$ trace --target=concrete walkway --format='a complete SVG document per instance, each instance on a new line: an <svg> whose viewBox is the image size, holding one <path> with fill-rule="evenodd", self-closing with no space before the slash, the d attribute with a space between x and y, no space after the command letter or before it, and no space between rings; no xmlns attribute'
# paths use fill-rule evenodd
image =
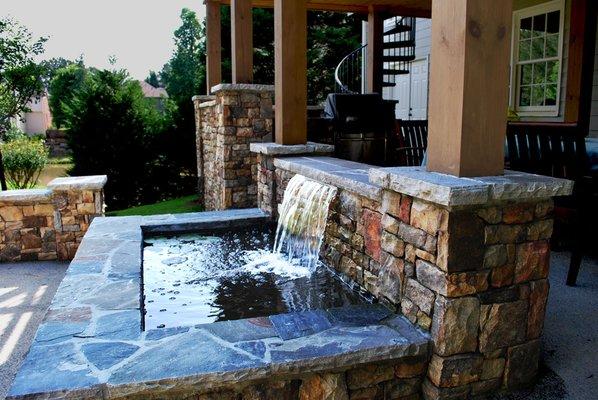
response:
<svg viewBox="0 0 598 400"><path fill-rule="evenodd" d="M598 261L584 259L577 287L571 288L564 285L569 259L569 253L553 253L551 268L551 288L544 333L544 359L538 384L531 389L500 396L492 396L492 399L509 400L594 400L598 391L598 352L596 348L598 341ZM21 263L17 264L0 264L0 400L4 398L42 319L67 268L65 263Z"/></svg>
<svg viewBox="0 0 598 400"><path fill-rule="evenodd" d="M50 303L66 271L68 264L55 262L36 262L32 263L0 264L0 399L4 399L36 332L38 326L43 318Z"/></svg>

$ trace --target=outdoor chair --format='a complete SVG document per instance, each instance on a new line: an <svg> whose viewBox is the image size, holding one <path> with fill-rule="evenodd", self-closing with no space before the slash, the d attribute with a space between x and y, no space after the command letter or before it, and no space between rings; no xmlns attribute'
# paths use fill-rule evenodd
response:
<svg viewBox="0 0 598 400"><path fill-rule="evenodd" d="M428 136L428 120L397 120L398 142L395 151L395 156L397 164L403 166L421 166L423 162L427 148Z"/></svg>
<svg viewBox="0 0 598 400"><path fill-rule="evenodd" d="M526 123L509 123L506 136L506 163L509 169L566 179L574 181L574 190L571 196L555 199L555 239L566 237L572 238L572 253L566 285L575 285L582 260L582 254L589 244L589 239L596 236L592 231L595 227L598 197L595 177L591 175L588 155L586 151L585 136L576 124Z"/></svg>

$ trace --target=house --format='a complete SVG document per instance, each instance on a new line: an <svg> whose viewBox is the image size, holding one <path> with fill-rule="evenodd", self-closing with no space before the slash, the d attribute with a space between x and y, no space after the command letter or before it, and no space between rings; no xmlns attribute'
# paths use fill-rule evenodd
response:
<svg viewBox="0 0 598 400"><path fill-rule="evenodd" d="M52 124L52 117L48 101L48 96L45 94L38 98L32 98L27 105L29 111L23 114L22 117L15 119L15 125L22 131L31 136L36 135L45 135L46 130L50 128Z"/></svg>
<svg viewBox="0 0 598 400"><path fill-rule="evenodd" d="M510 50L509 107L518 114L521 121L548 122L560 123L577 121L575 114L576 101L567 82L579 77L580 58L580 33L577 25L580 17L576 0L514 0L513 5L512 38ZM421 120L428 118L428 85L431 44L432 19L417 18L416 25L415 58L411 63L410 74L397 76L396 86L383 88L385 98L399 101L396 107L396 115L398 119L408 120L410 119ZM598 62L592 72L585 75L586 81L580 85L591 90L591 104L589 118L589 136L598 137ZM392 25L393 19L385 21L387 29ZM597 43L590 33L587 40L593 43ZM593 54L598 56L598 46L594 47ZM538 73L543 74L540 79Z"/></svg>
<svg viewBox="0 0 598 400"><path fill-rule="evenodd" d="M164 110L164 101L168 98L168 94L165 88L159 87L155 87L148 83L144 81L138 81L143 93L144 97L150 102L159 110Z"/></svg>

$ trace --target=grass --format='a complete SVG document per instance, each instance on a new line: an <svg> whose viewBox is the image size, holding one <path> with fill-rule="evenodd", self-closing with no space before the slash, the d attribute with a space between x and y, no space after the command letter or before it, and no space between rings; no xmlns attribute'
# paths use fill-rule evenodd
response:
<svg viewBox="0 0 598 400"><path fill-rule="evenodd" d="M192 195L184 197L165 201L153 204L138 206L122 210L107 212L107 216L140 216L166 214L173 214L193 212L197 212L202 211L202 209L197 195Z"/></svg>

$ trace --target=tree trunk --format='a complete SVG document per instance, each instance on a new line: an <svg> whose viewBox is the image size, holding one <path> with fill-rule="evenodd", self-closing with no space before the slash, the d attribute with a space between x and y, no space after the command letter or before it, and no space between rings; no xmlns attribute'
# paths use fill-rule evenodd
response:
<svg viewBox="0 0 598 400"><path fill-rule="evenodd" d="M5 174L3 162L2 153L0 149L0 186L2 191L6 191L8 189L7 187Z"/></svg>

